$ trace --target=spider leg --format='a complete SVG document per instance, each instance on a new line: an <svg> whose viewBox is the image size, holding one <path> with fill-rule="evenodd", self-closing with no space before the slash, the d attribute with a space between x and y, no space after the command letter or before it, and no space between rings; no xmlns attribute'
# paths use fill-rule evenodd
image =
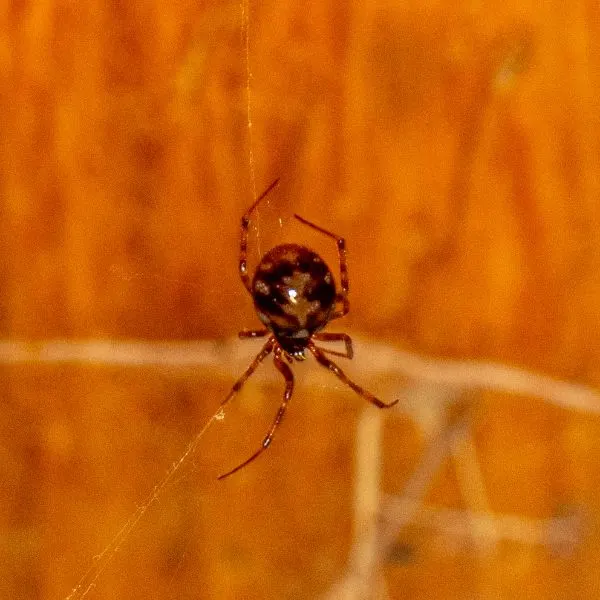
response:
<svg viewBox="0 0 600 600"><path fill-rule="evenodd" d="M244 285L249 292L252 293L251 286L251 279L248 272L247 259L248 229L252 212L256 209L258 205L278 183L280 179L276 179L255 201L252 205L246 212L242 218L241 225L240 252L239 261L239 270L240 276Z"/></svg>
<svg viewBox="0 0 600 600"><path fill-rule="evenodd" d="M399 400L397 399L388 404L384 403L372 394L359 386L350 379L335 363L327 358L320 349L310 342L307 347L312 353L320 364L332 372L342 381L359 395L379 408L389 408L397 404Z"/></svg>
<svg viewBox="0 0 600 600"><path fill-rule="evenodd" d="M238 380L234 384L231 390L224 400L221 403L221 408L228 404L229 402L240 389L246 381L252 374L264 359L272 352L275 345L275 340L272 336L266 343L246 370Z"/></svg>
<svg viewBox="0 0 600 600"><path fill-rule="evenodd" d="M347 264L345 239L321 227L310 222L297 214L293 216L302 223L335 240L338 252L340 267L340 277L341 293L337 294L336 301L342 305L331 315L330 320L340 318L349 312L349 302L348 298L349 286L349 281Z"/></svg>
<svg viewBox="0 0 600 600"><path fill-rule="evenodd" d="M238 337L243 339L248 338L254 338L263 337L268 334L269 330L265 329L259 330L243 330L238 333Z"/></svg>
<svg viewBox="0 0 600 600"><path fill-rule="evenodd" d="M285 413L289 401L292 395L294 383L294 378L291 368L281 359L282 351L278 346L275 349L274 362L275 366L282 374L285 380L285 389L282 403L279 408L273 423L262 443L259 449L246 460L233 469L219 476L218 479L221 480L231 475L244 467L254 460L265 450L269 447L276 429L280 423Z"/></svg>
<svg viewBox="0 0 600 600"><path fill-rule="evenodd" d="M315 333L312 339L320 341L343 341L345 345L345 353L323 348L320 348L321 352L349 359L352 359L354 355L352 341L350 336L344 333Z"/></svg>

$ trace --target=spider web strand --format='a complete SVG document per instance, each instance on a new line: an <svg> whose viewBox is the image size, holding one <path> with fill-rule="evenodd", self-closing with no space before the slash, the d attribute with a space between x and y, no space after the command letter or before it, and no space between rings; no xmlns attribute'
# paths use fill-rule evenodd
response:
<svg viewBox="0 0 600 600"><path fill-rule="evenodd" d="M254 199L257 195L255 167L253 131L252 106L252 100L251 85L252 75L250 57L250 12L249 0L241 0L241 26L244 49L246 80L246 111L248 135L248 155L250 175L253 195Z"/></svg>
<svg viewBox="0 0 600 600"><path fill-rule="evenodd" d="M174 477L190 455L194 453L201 439L212 423L221 418L223 408L219 407L189 444L185 451L171 466L163 479L153 490L104 549L101 553L94 557L95 562L82 577L65 600L83 600L94 587L97 581L121 547L127 540L149 508L158 500L165 487L171 483Z"/></svg>

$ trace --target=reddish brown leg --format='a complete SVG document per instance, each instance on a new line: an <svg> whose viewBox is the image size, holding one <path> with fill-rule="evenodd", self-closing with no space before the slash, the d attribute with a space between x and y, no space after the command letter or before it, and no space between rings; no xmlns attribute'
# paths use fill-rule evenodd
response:
<svg viewBox="0 0 600 600"><path fill-rule="evenodd" d="M247 266L247 254L248 232L249 224L251 215L258 205L278 183L280 179L276 179L256 200L247 211L242 218L241 227L240 254L239 263L239 270L240 276L244 285L249 292L252 293L251 286L251 280Z"/></svg>
<svg viewBox="0 0 600 600"><path fill-rule="evenodd" d="M259 330L244 330L239 332L238 337L242 339L249 338L256 338L263 337L269 333L269 330L265 329Z"/></svg>
<svg viewBox="0 0 600 600"><path fill-rule="evenodd" d="M349 302L348 298L349 286L349 282L346 253L345 239L308 221L295 213L295 218L306 225L335 240L337 246L340 265L340 277L341 293L338 294L336 300L342 305L331 315L330 320L340 318L349 312Z"/></svg>
<svg viewBox="0 0 600 600"><path fill-rule="evenodd" d="M326 357L321 350L314 345L314 343L310 342L307 347L313 354L319 363L331 371L342 381L352 389L359 395L379 408L389 408L398 403L398 399L388 404L384 403L372 394L359 386L347 377L347 375L333 362Z"/></svg>
<svg viewBox="0 0 600 600"><path fill-rule="evenodd" d="M241 388L246 381L252 374L264 359L272 352L275 345L275 340L272 336L266 343L258 354L240 378L236 381L228 395L221 403L221 407L225 406Z"/></svg>
<svg viewBox="0 0 600 600"><path fill-rule="evenodd" d="M274 362L275 366L282 374L285 380L285 389L282 402L271 427L258 450L245 461L233 469L218 477L219 480L226 478L244 467L254 460L265 450L269 447L276 429L280 423L285 413L289 401L292 395L294 383L294 378L291 368L281 359L282 351L277 345L275 348Z"/></svg>
<svg viewBox="0 0 600 600"><path fill-rule="evenodd" d="M320 341L343 341L345 345L345 353L327 349L321 347L320 350L325 353L349 359L353 359L353 349L351 337L344 333L318 333L313 335L312 339Z"/></svg>

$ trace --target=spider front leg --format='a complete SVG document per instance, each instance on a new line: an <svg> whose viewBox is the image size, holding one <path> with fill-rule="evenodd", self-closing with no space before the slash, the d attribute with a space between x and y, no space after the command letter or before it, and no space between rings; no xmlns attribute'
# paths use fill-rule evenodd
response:
<svg viewBox="0 0 600 600"><path fill-rule="evenodd" d="M292 395L294 383L294 378L291 368L283 361L282 357L283 351L279 346L275 346L274 361L275 366L282 374L285 380L285 389L282 402L272 425L262 443L259 449L246 460L233 469L218 477L221 480L231 475L244 467L254 460L265 450L269 447L276 429L279 425L285 413L289 401Z"/></svg>
<svg viewBox="0 0 600 600"><path fill-rule="evenodd" d="M231 390L224 400L221 403L220 407L222 408L226 406L229 402L242 387L246 381L253 373L263 360L272 352L275 345L275 340L272 336L266 343L258 354L243 374L234 384Z"/></svg>
<svg viewBox="0 0 600 600"><path fill-rule="evenodd" d="M337 247L340 266L340 279L341 293L337 293L336 301L343 305L339 308L331 315L330 320L336 319L346 315L349 311L349 302L348 298L349 288L349 280L347 263L345 239L305 219L297 214L293 216L302 223L335 240Z"/></svg>
<svg viewBox="0 0 600 600"><path fill-rule="evenodd" d="M320 364L332 372L342 381L362 397L379 408L391 408L400 401L397 399L388 404L384 403L372 394L355 383L332 361L325 356L322 351L311 342L309 341L308 348Z"/></svg>
<svg viewBox="0 0 600 600"><path fill-rule="evenodd" d="M342 333L315 333L312 339L320 341L343 341L345 345L345 353L323 348L319 348L322 352L341 357L349 359L353 359L353 349L352 340L349 335Z"/></svg>

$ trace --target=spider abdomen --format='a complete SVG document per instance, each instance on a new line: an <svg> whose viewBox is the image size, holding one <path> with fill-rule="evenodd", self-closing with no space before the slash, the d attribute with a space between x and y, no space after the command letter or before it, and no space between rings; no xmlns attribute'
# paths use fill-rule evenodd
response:
<svg viewBox="0 0 600 600"><path fill-rule="evenodd" d="M252 295L259 318L274 334L284 349L292 354L305 348L311 336L326 325L334 308L336 299L336 289L332 273L321 257L306 247L294 244L284 244L275 247L263 256L255 272L252 284Z"/></svg>

